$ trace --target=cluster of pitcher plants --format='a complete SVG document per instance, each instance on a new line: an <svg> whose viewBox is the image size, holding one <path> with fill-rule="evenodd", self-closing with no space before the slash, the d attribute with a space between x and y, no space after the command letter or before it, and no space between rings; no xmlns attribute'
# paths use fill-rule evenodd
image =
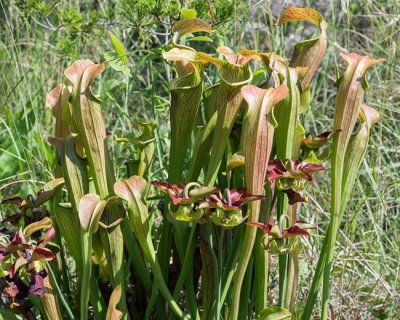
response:
<svg viewBox="0 0 400 320"><path fill-rule="evenodd" d="M367 88L366 71L380 61L353 53L340 54L347 67L338 79L333 125L330 132L322 132L316 136L307 135L302 123L302 114L312 107L312 82L326 52L328 24L317 11L305 8L288 8L281 15L277 25L303 20L316 26L317 37L296 44L290 61L276 54L244 49L237 53L224 46L219 47L216 54L197 51L185 44L197 32L212 34L210 26L189 10L185 11L184 18L174 24L171 44L163 53L163 58L173 65L176 76L170 83L170 141L167 174L163 177L161 159L158 155L157 123L136 121L141 133L118 138L108 133L102 112L101 101L91 90L91 81L105 70L107 63L96 64L89 60L78 60L64 71L65 81L49 93L46 103L55 117L54 136L48 139L58 157L54 167L54 179L25 199L17 196L2 201L8 212L0 237L0 284L2 304L0 315L8 319L26 318L69 319L309 319L318 311L321 319L327 319L331 310L329 303L331 276L337 235L366 151L371 128L379 119L378 112L363 103L363 95ZM330 162L331 185L329 228L321 231L324 239L311 287L302 289L307 297L305 304L299 300L299 266L302 253L302 239L318 232L315 226L299 218L302 207L307 205L306 190L314 179L328 179ZM125 176L117 178L108 143L112 138L130 152L132 159L126 162ZM268 291L273 285L272 268L276 268L278 283L273 296ZM115 37L117 52L122 50Z"/></svg>

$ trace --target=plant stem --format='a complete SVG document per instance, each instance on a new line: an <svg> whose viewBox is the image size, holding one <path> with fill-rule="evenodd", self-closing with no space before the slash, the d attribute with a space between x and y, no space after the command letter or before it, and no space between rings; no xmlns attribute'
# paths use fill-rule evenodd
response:
<svg viewBox="0 0 400 320"><path fill-rule="evenodd" d="M287 282L287 276L288 254L282 254L278 256L279 262L279 304L281 307L285 307L285 300L288 283ZM282 192L278 192L277 199L277 218L279 222L280 217L287 212L288 204L285 194ZM281 226L282 228L286 226Z"/></svg>
<svg viewBox="0 0 400 320"><path fill-rule="evenodd" d="M189 275L190 271L191 271L189 268L191 264L190 265L190 260L191 260L193 256L194 248L193 241L197 223L195 222L191 228L188 241L187 241L186 245L186 250L183 261L180 273L174 290L173 296L176 301L179 297L179 295L184 283Z"/></svg>
<svg viewBox="0 0 400 320"><path fill-rule="evenodd" d="M69 319L74 320L75 318L70 308L68 303L65 299L59 286L57 282L52 269L49 263L47 262L46 261L46 265L52 284L55 289L60 300L64 308Z"/></svg>
<svg viewBox="0 0 400 320"><path fill-rule="evenodd" d="M92 238L89 233L85 232L82 236L82 257L83 263L82 284L81 288L80 307L80 320L87 320L88 318L89 294L90 296L90 282L92 265L91 264L91 244Z"/></svg>

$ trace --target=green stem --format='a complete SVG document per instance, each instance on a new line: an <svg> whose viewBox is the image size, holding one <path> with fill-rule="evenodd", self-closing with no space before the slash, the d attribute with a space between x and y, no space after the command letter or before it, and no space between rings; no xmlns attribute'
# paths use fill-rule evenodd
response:
<svg viewBox="0 0 400 320"><path fill-rule="evenodd" d="M228 250L229 253L226 265L227 267L225 272L222 276L222 280L221 282L223 285L221 292L220 303L220 311L226 298L234 276L236 270L240 252L241 251L236 248L240 248L242 244L243 235L242 228L237 232L237 236L235 237L230 250ZM211 309L210 314L214 314L217 306L215 300Z"/></svg>
<svg viewBox="0 0 400 320"><path fill-rule="evenodd" d="M332 163L331 176L332 174L331 189L331 218L327 234L324 241L323 248L320 255L317 267L302 318L304 320L310 319L318 291L322 281L324 282L322 306L322 315L326 317L328 305L330 288L329 285L331 268L332 264L336 238L338 231L342 214L341 201L341 195L342 179L344 159L344 152L339 149L339 138L335 135L333 146Z"/></svg>
<svg viewBox="0 0 400 320"><path fill-rule="evenodd" d="M147 293L151 293L151 281L148 268L147 268L142 256L142 254L139 248L127 218L124 218L122 225L122 231L125 243L130 257L135 258L132 261L132 266L136 271L138 275L143 286Z"/></svg>
<svg viewBox="0 0 400 320"><path fill-rule="evenodd" d="M243 280L245 276L248 264L250 260L252 253L257 232L256 228L247 225L243 243L240 250L238 270L236 270L232 296L232 304L230 312L230 319L234 320L238 319L239 314L240 300L241 293ZM255 204L253 202L251 205Z"/></svg>
<svg viewBox="0 0 400 320"><path fill-rule="evenodd" d="M280 254L278 260L279 258L279 304L281 307L285 307L285 300L288 283L287 275L288 255L286 254ZM277 196L277 218L279 222L281 215L286 214L287 210L288 204L285 194L283 192L279 192ZM282 228L285 226L281 226Z"/></svg>
<svg viewBox="0 0 400 320"><path fill-rule="evenodd" d="M196 297L196 292L193 281L193 277L192 275L188 277L187 278L186 287L187 301L191 316L192 319L199 320L200 318ZM193 271L193 261L191 261L190 264L189 269Z"/></svg>
<svg viewBox="0 0 400 320"><path fill-rule="evenodd" d="M91 244L92 238L89 233L85 232L82 237L82 253L83 267L82 282L80 302L80 320L88 320L88 311L90 291L90 282L92 265L91 264Z"/></svg>
<svg viewBox="0 0 400 320"><path fill-rule="evenodd" d="M179 297L179 295L184 283L188 277L191 270L189 268L191 264L190 262L193 256L194 250L193 240L197 224L195 221L193 225L191 228L188 241L185 243L186 247L186 251L184 257L180 273L174 290L173 296L176 301Z"/></svg>
<svg viewBox="0 0 400 320"><path fill-rule="evenodd" d="M50 278L53 286L54 287L61 302L64 308L69 319L74 320L75 318L70 308L68 303L65 299L57 282L52 269L49 263L47 262L46 261L46 266L49 273Z"/></svg>
<svg viewBox="0 0 400 320"><path fill-rule="evenodd" d="M157 298L158 288L156 282L153 282L152 290L150 298L148 304L146 308L145 316L145 320L149 320L154 306L157 300Z"/></svg>
<svg viewBox="0 0 400 320"><path fill-rule="evenodd" d="M259 233L256 239L256 246L254 249L255 256L254 259L254 268L255 276L254 274L255 282L255 314L259 315L261 311L267 307L268 287L268 274L269 270L268 259L268 252L260 245L261 239L261 234Z"/></svg>
<svg viewBox="0 0 400 320"><path fill-rule="evenodd" d="M221 232L219 240L218 251L218 256L219 254L218 261L218 279L216 291L217 292L216 296L217 298L216 300L217 310L221 310L221 283L223 263L223 246L225 235L225 229L222 229Z"/></svg>
<svg viewBox="0 0 400 320"><path fill-rule="evenodd" d="M247 267L245 275L242 286L240 304L239 311L239 315L238 319L247 319L248 317L249 305L251 293L253 270L253 257L251 257Z"/></svg>
<svg viewBox="0 0 400 320"><path fill-rule="evenodd" d="M214 267L214 282L216 286L215 290L215 294L216 304L218 307L220 302L220 297L218 288L219 278L219 273L218 260L215 254L214 247L212 228L212 223L208 221L207 226L207 233L209 246L212 259ZM220 318L220 308L217 307L215 311L215 316L213 319L219 320ZM212 316L211 312L209 316Z"/></svg>
<svg viewBox="0 0 400 320"><path fill-rule="evenodd" d="M288 308L293 314L294 311L294 304L296 300L297 290L299 271L299 261L298 257L299 247L299 241L294 239L293 249L289 252L288 256L287 275L287 288L285 298L284 307ZM294 205L289 208L290 214L290 225L296 224L296 217L297 205Z"/></svg>
<svg viewBox="0 0 400 320"><path fill-rule="evenodd" d="M103 299L101 295L99 287L96 279L93 273L92 272L90 279L90 301L93 307L94 315L95 315L95 319L104 319L106 315L106 307Z"/></svg>
<svg viewBox="0 0 400 320"><path fill-rule="evenodd" d="M326 257L323 253L326 252L328 236L326 234L325 238L318 261L315 273L313 279L305 306L303 312L302 316L302 320L308 320L311 318L313 309L318 293L322 280ZM330 232L331 224L328 229L328 233Z"/></svg>

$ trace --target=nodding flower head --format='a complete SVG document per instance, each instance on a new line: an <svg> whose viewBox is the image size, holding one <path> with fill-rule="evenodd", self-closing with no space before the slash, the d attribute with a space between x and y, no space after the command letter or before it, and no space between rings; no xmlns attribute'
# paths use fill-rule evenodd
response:
<svg viewBox="0 0 400 320"><path fill-rule="evenodd" d="M204 211L199 210L199 205L209 196L214 193L218 192L218 188L214 187L208 187L202 186L197 183L193 182L186 184L185 183L171 184L167 182L154 181L152 184L165 193L171 199L173 206L179 206L176 211L171 210L170 213L176 220L186 221L199 220Z"/></svg>
<svg viewBox="0 0 400 320"><path fill-rule="evenodd" d="M200 200L204 199L209 195L218 191L218 188L214 187L206 187L202 186L197 183L193 182L186 184L182 182L175 184L171 184L167 182L154 181L150 183L168 195L174 205L185 205L198 203Z"/></svg>
<svg viewBox="0 0 400 320"><path fill-rule="evenodd" d="M306 183L312 181L312 174L317 171L325 170L325 167L321 166L321 165L304 162L300 160L295 161L287 160L284 162L279 159L269 160L268 169L268 180L272 182L276 182L276 185L279 190L286 193L289 199L289 204L292 205L298 202L307 202L306 198L302 196L299 192L303 190Z"/></svg>
<svg viewBox="0 0 400 320"><path fill-rule="evenodd" d="M199 208L203 208L206 209L208 215L213 223L225 227L233 227L242 223L247 217L242 214L242 207L243 205L252 201L261 200L265 198L260 195L254 195L249 193L244 189L225 189L224 196L220 191L209 196L204 202L199 205Z"/></svg>
<svg viewBox="0 0 400 320"><path fill-rule="evenodd" d="M54 259L56 255L55 253L45 247L55 235L55 229L51 226L47 231L44 237L37 241L33 240L26 240L26 235L21 228L16 232L13 238L10 242L4 241L0 241L0 263L5 266L9 266L8 271L8 276L13 279L21 267L25 267L29 270L38 268L41 269L40 262L48 261ZM31 228L32 233L28 232L28 237L36 230L32 230Z"/></svg>
<svg viewBox="0 0 400 320"><path fill-rule="evenodd" d="M247 225L253 226L262 229L263 232L267 241L264 245L265 249L269 250L273 253L285 253L291 250L293 243L286 243L282 240L289 238L295 238L299 236L304 236L308 237L311 234L306 230L311 229L316 229L316 226L303 221L298 221L294 224L286 228L282 228L281 223L275 223L271 215L268 223L258 222L247 222Z"/></svg>
<svg viewBox="0 0 400 320"><path fill-rule="evenodd" d="M200 207L205 208L217 208L221 209L225 211L232 211L241 210L241 206L252 201L260 200L264 199L264 196L258 195L254 195L249 193L244 189L225 189L224 193L223 195L220 191L210 195L205 202L200 205Z"/></svg>
<svg viewBox="0 0 400 320"><path fill-rule="evenodd" d="M27 226L24 230L20 229L15 233L11 241L7 238L0 239L0 265L5 274L0 283L0 290L2 293L2 297L5 302L10 303L11 308L18 308L25 303L29 294L41 297L45 294L44 278L47 276L45 261L49 261L55 258L56 254L49 250L46 246L52 239L55 235L55 230L51 225L51 219L45 218L41 221ZM37 241L31 238L34 233L47 228L45 235Z"/></svg>

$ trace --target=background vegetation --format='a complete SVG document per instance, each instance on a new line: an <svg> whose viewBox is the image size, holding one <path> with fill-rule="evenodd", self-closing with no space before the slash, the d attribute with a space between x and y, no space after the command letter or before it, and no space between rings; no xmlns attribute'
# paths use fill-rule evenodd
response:
<svg viewBox="0 0 400 320"><path fill-rule="evenodd" d="M196 8L199 17L211 23L216 31L213 43L201 43L202 49L212 51L222 43L234 49L248 48L290 56L293 44L311 33L313 29L297 23L278 28L274 25L279 14L285 6L294 5L311 7L321 12L329 23L329 48L315 81L311 109L305 115L306 132L315 135L332 128L332 118L335 94L335 70L344 67L336 63L339 52L355 52L376 58L383 57L388 61L372 70L370 78L370 90L365 97L366 103L379 110L382 120L374 127L368 153L342 228L346 235L339 238L338 252L335 263L332 302L337 317L343 319L396 319L400 311L400 236L398 230L400 226L400 146L400 7L396 1L327 1L265 1L221 0L211 1L197 0L185 2L170 0L100 0L84 1L0 0L0 200L17 193L23 196L33 191L52 178L52 166L55 160L54 153L46 139L53 134L53 117L45 105L45 96L63 77L62 70L77 58L87 58L100 63L113 48L108 32L111 31L121 39L128 51L128 68L118 72L109 67L98 82L108 128L114 137L111 141L115 165L123 174L127 160L135 157L130 148L124 149L116 143L116 138L136 130L135 119L155 119L160 125L157 132L158 160L154 179L162 179L167 175L164 170L168 147L168 96L167 79L172 78L172 69L161 57L161 52L169 42L171 23L178 18L181 7ZM329 217L326 213L329 207L329 181L316 179L308 194L310 205L303 206L302 215L305 220L316 224L325 231ZM305 240L302 247L301 278L311 281L323 234L321 230L318 236ZM300 292L300 297L306 298L308 282ZM8 214L0 209L0 220ZM293 34L289 40L284 36Z"/></svg>

